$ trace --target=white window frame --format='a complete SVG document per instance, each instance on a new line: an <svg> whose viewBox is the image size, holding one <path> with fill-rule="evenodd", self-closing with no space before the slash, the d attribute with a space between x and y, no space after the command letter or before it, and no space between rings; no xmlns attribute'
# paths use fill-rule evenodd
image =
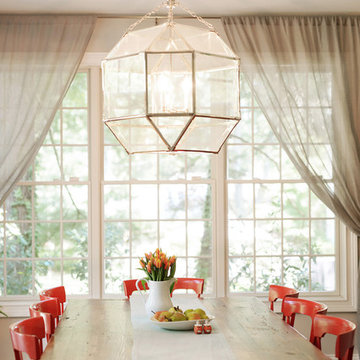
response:
<svg viewBox="0 0 360 360"><path fill-rule="evenodd" d="M90 159L89 164L89 223L89 298L101 298L103 285L102 276L102 232L103 214L101 209L102 187L101 175L103 168L103 126L101 112L102 105L100 61L105 57L106 53L86 53L79 71L87 71L89 84L89 140L90 148L89 155ZM226 193L226 155L224 149L213 159L213 171L212 179L214 183L215 196L213 200L213 214L214 218L213 225L213 280L216 297L233 296L249 296L242 294L228 294L227 238L226 229L227 200ZM339 262L337 280L339 287L338 294L328 295L324 293L314 294L308 297L305 292L303 295L310 299L325 302L329 307L329 312L355 312L357 305L357 286L358 252L357 237L340 222L338 228L340 240L337 251ZM9 316L28 316L28 305L39 299L21 299L15 298L0 302L3 309ZM267 303L267 294L258 294L255 295ZM276 309L280 311L280 302L276 302Z"/></svg>

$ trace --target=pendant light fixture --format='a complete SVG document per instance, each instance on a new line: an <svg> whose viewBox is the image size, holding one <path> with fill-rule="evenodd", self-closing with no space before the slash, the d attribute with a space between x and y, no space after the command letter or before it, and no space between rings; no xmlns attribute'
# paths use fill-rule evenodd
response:
<svg viewBox="0 0 360 360"><path fill-rule="evenodd" d="M240 119L239 59L217 33L211 24L173 0L167 0L141 18L129 28L116 45L102 62L103 90L104 100L103 121L129 154L159 152L181 152L190 151L195 152L218 153ZM165 6L169 9L167 21L163 24L141 30L133 31L136 26ZM206 26L196 27L175 23L173 17L174 7L179 7Z"/></svg>

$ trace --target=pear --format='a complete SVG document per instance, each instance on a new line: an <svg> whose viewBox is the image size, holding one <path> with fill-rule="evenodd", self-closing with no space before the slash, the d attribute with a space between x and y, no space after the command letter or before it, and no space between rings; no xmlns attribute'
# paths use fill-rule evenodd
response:
<svg viewBox="0 0 360 360"><path fill-rule="evenodd" d="M160 315L159 315L157 320L161 322L165 322L169 321L170 318L172 314L167 311L162 311Z"/></svg>
<svg viewBox="0 0 360 360"><path fill-rule="evenodd" d="M201 315L194 311L190 312L186 315L186 316L188 320L199 320L201 319Z"/></svg>
<svg viewBox="0 0 360 360"><path fill-rule="evenodd" d="M160 315L161 315L163 311L158 311L153 315L153 319L158 320Z"/></svg>
<svg viewBox="0 0 360 360"><path fill-rule="evenodd" d="M176 312L172 314L170 318L170 321L183 321L187 320L186 316L183 314L179 312Z"/></svg>
<svg viewBox="0 0 360 360"><path fill-rule="evenodd" d="M188 309L186 310L185 310L184 314L187 316L189 313L195 311L192 309Z"/></svg>
<svg viewBox="0 0 360 360"><path fill-rule="evenodd" d="M182 313L182 310L178 307L180 306L176 306L171 308L167 311L172 314L179 312Z"/></svg>
<svg viewBox="0 0 360 360"><path fill-rule="evenodd" d="M208 319L208 316L207 316L205 311L199 308L197 309L195 309L194 312L199 314L201 317L201 319Z"/></svg>

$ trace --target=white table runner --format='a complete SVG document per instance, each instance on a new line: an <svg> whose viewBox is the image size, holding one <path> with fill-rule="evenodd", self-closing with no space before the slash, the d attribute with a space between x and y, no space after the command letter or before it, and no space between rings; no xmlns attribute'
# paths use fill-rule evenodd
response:
<svg viewBox="0 0 360 360"><path fill-rule="evenodd" d="M175 331L163 329L151 323L146 313L143 301L139 294L132 294L130 299L131 309L131 319L133 327L133 342L132 360L154 359L159 360L165 359L178 360L206 359L209 360L231 360L235 358L223 334L219 332L216 326L216 319L211 322L212 328L212 333L198 335L191 331ZM208 312L202 303L196 296L190 295L175 295L172 299L174 306L179 306L184 311L189 308L201 308Z"/></svg>

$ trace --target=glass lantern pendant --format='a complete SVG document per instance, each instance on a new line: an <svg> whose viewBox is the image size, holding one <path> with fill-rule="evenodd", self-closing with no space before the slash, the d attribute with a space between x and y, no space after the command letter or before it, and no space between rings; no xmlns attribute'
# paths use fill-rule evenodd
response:
<svg viewBox="0 0 360 360"><path fill-rule="evenodd" d="M175 152L184 151L218 153L240 119L239 72L239 59L219 36L210 24L173 0L168 0L131 26L121 39L102 62L104 104L103 115L104 122L129 154L155 152ZM164 24L132 32L133 28L160 8L168 6L168 21ZM196 27L178 24L173 21L173 6L178 6L200 21L206 28Z"/></svg>

